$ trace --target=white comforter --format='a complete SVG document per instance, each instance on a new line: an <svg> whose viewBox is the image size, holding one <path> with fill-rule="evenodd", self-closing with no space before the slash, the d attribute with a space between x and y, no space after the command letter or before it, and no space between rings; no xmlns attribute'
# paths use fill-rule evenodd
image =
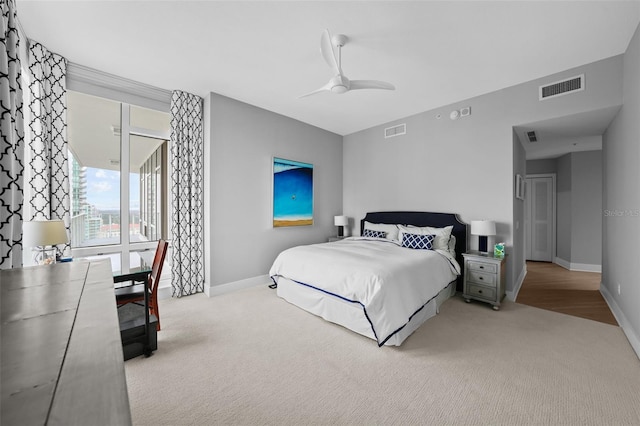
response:
<svg viewBox="0 0 640 426"><path fill-rule="evenodd" d="M371 240L357 237L353 237L336 242L293 247L279 254L270 270L270 275L276 282L279 276L310 286L362 305L371 325L378 344L382 344L409 321L412 315L434 297L459 274L460 268L454 257L447 252L439 250L415 250L401 247L395 243L388 240Z"/></svg>

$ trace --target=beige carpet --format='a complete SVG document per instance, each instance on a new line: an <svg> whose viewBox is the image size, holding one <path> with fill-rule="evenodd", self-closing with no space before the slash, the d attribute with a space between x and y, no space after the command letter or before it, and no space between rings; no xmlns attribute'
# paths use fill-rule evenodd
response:
<svg viewBox="0 0 640 426"><path fill-rule="evenodd" d="M446 301L439 315L426 322L398 348L378 348L375 342L305 312L285 302L264 286L212 298L201 295L161 301L160 309L163 329L159 334L158 349L151 358L140 357L125 362L134 425L287 424L415 424L512 425L523 424L640 425L640 361L618 327L508 302L497 313L482 303L467 304L458 297Z"/></svg>

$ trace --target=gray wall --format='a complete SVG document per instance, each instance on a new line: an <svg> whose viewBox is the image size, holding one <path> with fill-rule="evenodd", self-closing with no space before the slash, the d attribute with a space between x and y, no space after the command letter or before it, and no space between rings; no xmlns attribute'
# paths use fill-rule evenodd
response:
<svg viewBox="0 0 640 426"><path fill-rule="evenodd" d="M526 174L548 174L557 172L557 161L556 157L551 159L527 160L526 163Z"/></svg>
<svg viewBox="0 0 640 426"><path fill-rule="evenodd" d="M603 186L602 167L602 151L586 151L584 152L576 152L571 154L572 168L572 190L571 201L572 205L571 228L571 253L570 264L601 266L602 258L602 190Z"/></svg>
<svg viewBox="0 0 640 426"><path fill-rule="evenodd" d="M556 173L556 257L562 260L561 264L569 264L572 268L579 269L596 270L601 266L602 248L602 150L570 153L554 159L530 160L526 162L527 174Z"/></svg>
<svg viewBox="0 0 640 426"><path fill-rule="evenodd" d="M640 139L640 32L640 27L636 31L624 56L623 67L623 100L624 104L604 135L603 140L603 173L604 177L603 204L603 271L602 284L610 302L618 309L621 315L618 319L636 352L640 355L640 218ZM616 291L619 284L620 294Z"/></svg>
<svg viewBox="0 0 640 426"><path fill-rule="evenodd" d="M349 135L344 137L344 188L343 201L345 214L355 219L361 219L367 211L388 210L426 210L458 213L465 222L477 219L494 219L497 223L498 239L506 242L509 255L507 262L507 289L512 292L524 266L523 244L514 245L514 225L517 221L522 227L524 216L522 209L514 209L514 173L524 161L524 152L515 152L512 126L619 105L622 101L622 56L617 56L550 76L402 119ZM588 85L585 91L540 102L538 98L538 86L574 76L585 72ZM383 137L384 128L399 123L407 123L407 134L389 139ZM451 111L466 106L473 108L470 116L453 121L448 118ZM471 238L472 248L477 246L477 238Z"/></svg>
<svg viewBox="0 0 640 426"><path fill-rule="evenodd" d="M572 246L571 242L572 228L572 164L570 155L565 155L557 159L556 199L556 229L556 257L564 260L570 263Z"/></svg>
<svg viewBox="0 0 640 426"><path fill-rule="evenodd" d="M334 215L342 214L342 137L287 117L219 95L212 93L205 97L205 149L206 167L205 228L206 286L215 286L265 275L279 252L288 247L324 241L336 232L333 222ZM314 224L310 226L279 228L272 228L272 159L275 156L314 164Z"/></svg>
<svg viewBox="0 0 640 426"><path fill-rule="evenodd" d="M513 197L513 232L512 243L513 247L523 248L520 250L511 250L510 254L512 265L517 265L513 269L513 284L508 290L515 293L509 296L515 300L517 290L512 286L524 279L524 275L526 271L525 265L526 257L526 250L524 250L525 238L525 201ZM526 163L525 150L514 129L512 137L513 139L513 173L514 177L512 193L515 191L515 175L518 174L524 179L526 174Z"/></svg>

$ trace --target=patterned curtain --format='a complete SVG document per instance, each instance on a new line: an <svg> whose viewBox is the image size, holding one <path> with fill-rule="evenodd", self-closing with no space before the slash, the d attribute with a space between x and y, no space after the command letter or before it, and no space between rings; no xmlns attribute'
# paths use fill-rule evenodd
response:
<svg viewBox="0 0 640 426"><path fill-rule="evenodd" d="M63 220L69 236L70 220L69 171L67 154L66 91L66 74L67 62L65 58L49 51L39 43L31 41L29 49L29 69L31 80L29 87L31 94L30 110L31 114L30 129L31 133L30 148L30 177L29 220ZM70 256L70 244L58 245L58 252L63 256Z"/></svg>
<svg viewBox="0 0 640 426"><path fill-rule="evenodd" d="M19 37L17 23L15 0L7 0L0 4L1 19L0 28L0 183L0 269L8 269L22 266L22 224L24 153L24 129L22 103L21 66L19 55Z"/></svg>
<svg viewBox="0 0 640 426"><path fill-rule="evenodd" d="M171 159L172 171L171 179L172 191L172 277L172 295L178 297L204 291L204 267L203 190L204 170L202 98L185 92L173 91L171 102L171 129L172 155Z"/></svg>

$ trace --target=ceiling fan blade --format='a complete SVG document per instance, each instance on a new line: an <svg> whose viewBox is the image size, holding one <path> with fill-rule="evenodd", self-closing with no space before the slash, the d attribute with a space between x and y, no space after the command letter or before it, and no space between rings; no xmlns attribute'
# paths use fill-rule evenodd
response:
<svg viewBox="0 0 640 426"><path fill-rule="evenodd" d="M329 82L320 88L317 89L309 93L303 95L298 98L301 98L306 97L325 91L331 91L332 83L331 81Z"/></svg>
<svg viewBox="0 0 640 426"><path fill-rule="evenodd" d="M328 30L329 29L325 29L321 36L321 41L320 46L322 55L325 61L332 69L336 74L342 74L342 71L339 66L331 42L331 36Z"/></svg>
<svg viewBox="0 0 640 426"><path fill-rule="evenodd" d="M350 90L365 89L376 89L395 90L395 86L389 83L381 81L371 80L350 80Z"/></svg>

